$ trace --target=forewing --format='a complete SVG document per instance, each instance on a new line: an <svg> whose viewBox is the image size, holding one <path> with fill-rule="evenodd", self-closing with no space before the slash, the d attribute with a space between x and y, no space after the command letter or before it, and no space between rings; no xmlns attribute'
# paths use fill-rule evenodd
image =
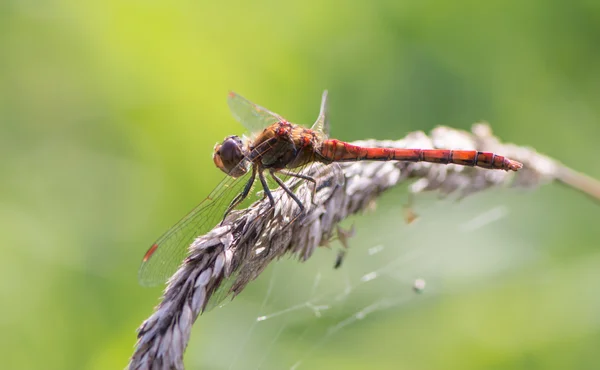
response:
<svg viewBox="0 0 600 370"><path fill-rule="evenodd" d="M234 92L230 92L228 98L228 104L232 114L236 120L237 120L248 129L251 133L260 131L265 128L280 121L284 121L284 119L279 115L270 111L269 110L251 102L243 97Z"/></svg>
<svg viewBox="0 0 600 370"><path fill-rule="evenodd" d="M329 128L328 109L328 92L329 91L325 90L322 95L320 110L319 115L317 119L311 128L314 131L322 135L323 139L329 135L330 126Z"/></svg>
<svg viewBox="0 0 600 370"><path fill-rule="evenodd" d="M236 178L227 176L203 201L159 238L146 253L140 267L138 276L140 284L146 286L155 286L163 283L175 272L186 256L190 245L195 238L206 233L221 221L227 208L234 197L240 193L248 180L249 174Z"/></svg>

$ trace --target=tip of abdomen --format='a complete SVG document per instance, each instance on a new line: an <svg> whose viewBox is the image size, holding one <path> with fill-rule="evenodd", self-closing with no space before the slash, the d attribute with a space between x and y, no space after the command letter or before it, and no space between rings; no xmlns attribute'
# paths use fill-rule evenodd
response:
<svg viewBox="0 0 600 370"><path fill-rule="evenodd" d="M506 158L505 167L506 170L509 171L517 171L523 167L523 164L519 162L512 160Z"/></svg>

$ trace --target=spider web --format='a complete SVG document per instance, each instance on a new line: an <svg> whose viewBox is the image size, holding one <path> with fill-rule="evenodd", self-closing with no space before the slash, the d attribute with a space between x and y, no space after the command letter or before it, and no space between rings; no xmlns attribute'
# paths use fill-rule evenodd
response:
<svg viewBox="0 0 600 370"><path fill-rule="evenodd" d="M349 240L349 249L345 250L338 241L332 241L329 248L321 248L306 262L300 263L294 259L283 259L273 263L230 304L200 317L188 348L186 362L189 368L250 369L301 369L330 368L348 355L355 357L357 352L368 354L369 348L364 346L364 332L372 332L372 327L418 307L441 295L454 294L481 284L507 269L535 258L534 252L523 241L513 240L504 231L510 223L510 207L498 201L498 195L491 196L487 202L481 202L482 196L470 198L459 203L448 200L439 201L435 195L417 195L412 207L420 217L408 225L400 207L387 205L407 204L406 189L397 189L379 199L380 209L348 219L342 224L347 228L356 225L356 236ZM340 268L333 268L340 249L346 253Z"/></svg>

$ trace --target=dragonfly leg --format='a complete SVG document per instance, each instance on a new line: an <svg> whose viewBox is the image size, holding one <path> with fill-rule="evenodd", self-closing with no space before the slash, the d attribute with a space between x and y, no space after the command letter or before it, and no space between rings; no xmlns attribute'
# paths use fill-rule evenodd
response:
<svg viewBox="0 0 600 370"><path fill-rule="evenodd" d="M300 174L284 170L280 170L279 173L280 173L287 176L294 177L302 179L309 181L313 183L313 187L311 195L311 199L313 204L314 204L314 200L316 193L317 186L317 182L316 179L310 176Z"/></svg>
<svg viewBox="0 0 600 370"><path fill-rule="evenodd" d="M304 206L300 200L286 184L279 178L275 175L275 170L271 169L270 172L271 177L275 180L282 189L297 203L299 207L301 212L304 211Z"/></svg>
<svg viewBox="0 0 600 370"><path fill-rule="evenodd" d="M263 189L266 195L269 199L269 200L271 207L275 207L275 202L272 194L268 186L268 184L264 176L262 167L258 171L258 173L259 179L263 187Z"/></svg>
<svg viewBox="0 0 600 370"><path fill-rule="evenodd" d="M252 172L252 173L250 178L246 184L242 192L235 197L230 204L225 212L223 217L223 221L224 221L228 214L244 200L248 195L250 191L255 180L256 174L256 169L253 165Z"/></svg>

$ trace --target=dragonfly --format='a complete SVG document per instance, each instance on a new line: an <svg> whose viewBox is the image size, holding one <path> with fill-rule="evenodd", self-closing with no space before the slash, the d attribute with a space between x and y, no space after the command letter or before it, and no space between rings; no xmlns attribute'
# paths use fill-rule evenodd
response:
<svg viewBox="0 0 600 370"><path fill-rule="evenodd" d="M364 161L401 161L459 165L509 171L516 171L523 167L521 163L494 153L471 150L386 148L380 147L363 147L328 137L329 125L328 114L328 95L326 90L322 96L318 118L310 128L292 123L278 114L251 102L238 94L231 91L228 96L228 104L232 114L245 128L254 134L249 137L229 136L214 147L213 157L214 165L226 174L225 179L197 206L161 236L148 250L143 258L139 273L139 280L142 285L152 286L164 283L176 270L185 257L189 246L195 238L208 232L244 201L251 193L257 178L271 207L275 207L276 200L269 186L269 178L295 202L302 213L305 209L305 205L279 176L284 176L312 183L313 197L318 184L314 178L303 173L302 169L315 163L325 166L335 166L341 162Z"/></svg>

